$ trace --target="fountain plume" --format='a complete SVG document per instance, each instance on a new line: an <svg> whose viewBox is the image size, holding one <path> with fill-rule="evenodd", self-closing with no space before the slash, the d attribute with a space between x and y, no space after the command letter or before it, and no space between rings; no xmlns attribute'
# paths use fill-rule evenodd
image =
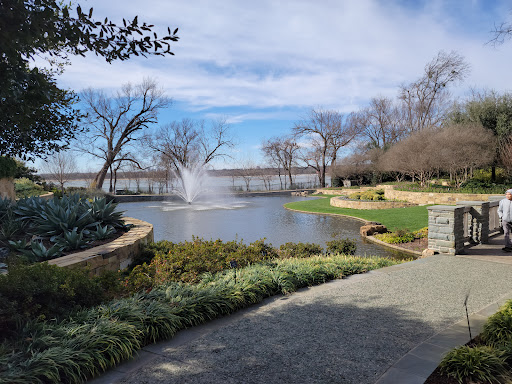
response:
<svg viewBox="0 0 512 384"><path fill-rule="evenodd" d="M202 165L195 165L188 167L180 165L175 173L176 177L178 181L177 185L173 190L173 192L182 198L186 202L190 204L202 193L206 191L205 186L205 179L208 177L204 168Z"/></svg>

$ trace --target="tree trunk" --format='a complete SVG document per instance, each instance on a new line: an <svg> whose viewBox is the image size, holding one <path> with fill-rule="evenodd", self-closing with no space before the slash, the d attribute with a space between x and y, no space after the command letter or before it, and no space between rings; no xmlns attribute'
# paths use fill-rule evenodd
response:
<svg viewBox="0 0 512 384"><path fill-rule="evenodd" d="M290 183L290 189L293 185L293 181L292 178L291 167L289 167L288 170L288 175Z"/></svg>
<svg viewBox="0 0 512 384"><path fill-rule="evenodd" d="M109 167L109 162L106 161L103 166L101 170L96 175L92 183L91 182L91 187L97 189L101 190Z"/></svg>

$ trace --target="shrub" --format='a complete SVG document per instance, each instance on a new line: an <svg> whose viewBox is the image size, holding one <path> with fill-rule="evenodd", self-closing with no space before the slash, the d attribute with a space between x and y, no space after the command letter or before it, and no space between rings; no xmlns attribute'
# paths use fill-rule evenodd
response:
<svg viewBox="0 0 512 384"><path fill-rule="evenodd" d="M43 187L35 183L27 178L21 178L14 181L15 186L16 198L22 198L32 196L37 196L43 193Z"/></svg>
<svg viewBox="0 0 512 384"><path fill-rule="evenodd" d="M427 238L428 236L428 227L425 227L413 232L412 232L415 238L419 239L423 238Z"/></svg>
<svg viewBox="0 0 512 384"><path fill-rule="evenodd" d="M15 160L8 157L2 156L0 156L0 179L3 178L13 178L15 175L17 168L17 164Z"/></svg>
<svg viewBox="0 0 512 384"><path fill-rule="evenodd" d="M327 247L326 252L329 254L335 254L354 255L357 248L356 241L347 238L345 239L335 239L331 241L326 242Z"/></svg>
<svg viewBox="0 0 512 384"><path fill-rule="evenodd" d="M489 317L485 325L481 336L483 341L487 344L498 347L499 346L508 344L512 344L512 300L511 300L501 307L499 311L493 315Z"/></svg>
<svg viewBox="0 0 512 384"><path fill-rule="evenodd" d="M434 184L431 184L423 187L418 183L402 183L395 186L395 190L414 192L452 193L467 193L490 194L502 194L509 188L509 184L499 184L487 182L483 182L473 179L461 184L459 188Z"/></svg>
<svg viewBox="0 0 512 384"><path fill-rule="evenodd" d="M291 258L289 257L303 258L312 256L316 255L320 255L323 253L323 249L320 245L313 243L304 243L300 242L296 243L288 242L280 246L279 253L279 258Z"/></svg>
<svg viewBox="0 0 512 384"><path fill-rule="evenodd" d="M239 267L243 267L252 263L272 259L278 256L277 252L271 245L265 244L263 240L259 240L247 246L241 242L232 241L224 243L221 239L208 241L194 237L192 242L173 243L168 241L162 241L149 248L149 252L144 254L144 258L152 260L148 263L135 266L126 280L127 286L134 290L146 288L169 281L197 282L202 274L207 272L214 273L221 271L229 267L232 260L236 261ZM150 257L153 251L154 256Z"/></svg>
<svg viewBox="0 0 512 384"><path fill-rule="evenodd" d="M21 331L12 351L0 350L0 375L5 382L15 383L60 382L67 383L84 381L88 377L95 375L130 357L144 344L171 337L179 330L196 325L258 302L274 294L292 292L299 288L309 286L335 278L395 264L392 260L381 258L364 258L340 256L277 260L270 267L261 264L251 265L238 271L236 283L232 271L223 271L214 275L208 274L198 284L170 283L147 292L139 293L130 298L115 300L107 304L81 311L62 321L29 322Z"/></svg>
<svg viewBox="0 0 512 384"><path fill-rule="evenodd" d="M379 190L370 190L363 192L357 192L349 195L350 200L351 199L359 200L374 201L380 201L385 200L384 193L386 192L382 189L377 189Z"/></svg>
<svg viewBox="0 0 512 384"><path fill-rule="evenodd" d="M362 193L360 192L355 192L357 193L353 193L349 195L349 198L352 199L357 200L361 199Z"/></svg>
<svg viewBox="0 0 512 384"><path fill-rule="evenodd" d="M46 263L40 263L32 265L10 265L8 275L0 275L0 329L4 332L14 329L23 322L32 319L52 319L66 314L82 307L89 307L101 303L105 298L105 293L102 285L98 279L89 277L86 271L62 268Z"/></svg>
<svg viewBox="0 0 512 384"><path fill-rule="evenodd" d="M503 378L507 373L506 365L502 353L491 347L487 346L478 346L474 347L462 346L449 352L440 363L441 373L454 378L461 384L467 379L474 382L485 383L500 383Z"/></svg>
<svg viewBox="0 0 512 384"><path fill-rule="evenodd" d="M416 237L414 232L409 232L407 229L397 230L398 231L373 235L378 239L387 243L391 244L395 244L406 243L414 241Z"/></svg>

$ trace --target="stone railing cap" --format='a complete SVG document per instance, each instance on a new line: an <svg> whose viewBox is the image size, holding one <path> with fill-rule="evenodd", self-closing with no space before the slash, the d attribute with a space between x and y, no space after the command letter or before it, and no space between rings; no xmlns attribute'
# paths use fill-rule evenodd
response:
<svg viewBox="0 0 512 384"><path fill-rule="evenodd" d="M489 201L459 201L455 203L458 205L468 205L473 206L478 205L489 204Z"/></svg>
<svg viewBox="0 0 512 384"><path fill-rule="evenodd" d="M427 210L437 210L452 211L464 208L461 206L443 205L432 205L434 206L429 206L428 205Z"/></svg>

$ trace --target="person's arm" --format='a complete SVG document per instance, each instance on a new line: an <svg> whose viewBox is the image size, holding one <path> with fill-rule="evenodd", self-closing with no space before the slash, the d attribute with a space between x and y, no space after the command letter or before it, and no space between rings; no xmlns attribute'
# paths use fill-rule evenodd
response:
<svg viewBox="0 0 512 384"><path fill-rule="evenodd" d="M503 201L502 199L499 203L498 211L498 215L500 219L502 218L503 214Z"/></svg>

